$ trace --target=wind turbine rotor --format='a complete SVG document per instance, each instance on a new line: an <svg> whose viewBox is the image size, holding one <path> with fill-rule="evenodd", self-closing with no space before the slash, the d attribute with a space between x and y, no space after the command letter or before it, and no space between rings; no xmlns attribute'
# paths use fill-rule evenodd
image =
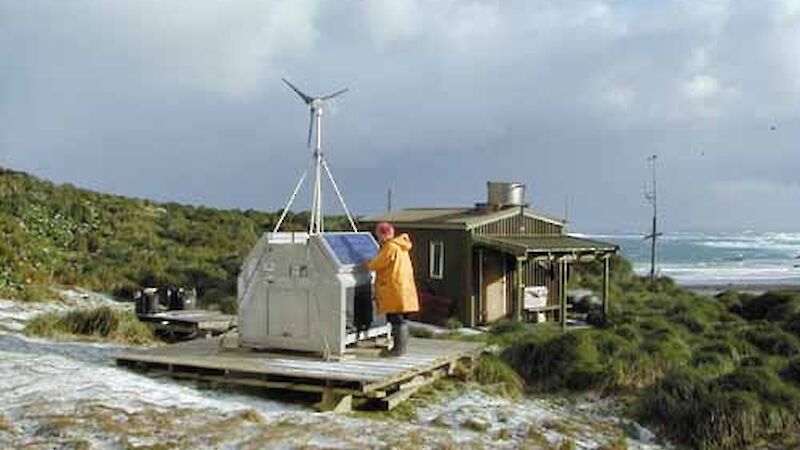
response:
<svg viewBox="0 0 800 450"><path fill-rule="evenodd" d="M308 95L304 93L295 86L285 78L282 78L282 81L301 97L305 103L310 105L315 99L315 98Z"/></svg>
<svg viewBox="0 0 800 450"><path fill-rule="evenodd" d="M309 148L311 147L312 139L314 124L315 116L315 112L314 107L310 109L308 134L307 147Z"/></svg>
<svg viewBox="0 0 800 450"><path fill-rule="evenodd" d="M319 98L322 100L329 100L346 92L350 90L347 88L345 88L330 94Z"/></svg>

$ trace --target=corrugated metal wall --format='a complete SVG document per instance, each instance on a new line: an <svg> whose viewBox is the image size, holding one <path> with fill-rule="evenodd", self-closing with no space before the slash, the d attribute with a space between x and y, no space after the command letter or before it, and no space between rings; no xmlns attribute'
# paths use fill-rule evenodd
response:
<svg viewBox="0 0 800 450"><path fill-rule="evenodd" d="M475 228L474 233L478 235L550 235L562 233L562 226L550 222L521 215L517 215L491 223Z"/></svg>

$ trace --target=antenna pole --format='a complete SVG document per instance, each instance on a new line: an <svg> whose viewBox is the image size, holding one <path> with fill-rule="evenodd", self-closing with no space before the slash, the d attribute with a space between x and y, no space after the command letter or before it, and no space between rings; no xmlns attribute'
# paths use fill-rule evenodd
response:
<svg viewBox="0 0 800 450"><path fill-rule="evenodd" d="M651 233L645 237L646 240L650 240L651 248L650 269L649 278L652 285L656 278L656 260L657 238L663 234L658 231L657 224L657 184L656 169L657 155L648 156L648 162L650 163L652 170L652 190L645 192L645 197L651 204L653 209Z"/></svg>
<svg viewBox="0 0 800 450"><path fill-rule="evenodd" d="M387 194L387 212L391 212L392 210L392 190L391 185L388 189Z"/></svg>

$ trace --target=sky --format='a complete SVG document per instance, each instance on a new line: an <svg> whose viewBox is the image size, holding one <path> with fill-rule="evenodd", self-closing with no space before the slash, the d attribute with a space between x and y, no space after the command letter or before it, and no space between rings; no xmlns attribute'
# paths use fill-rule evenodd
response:
<svg viewBox="0 0 800 450"><path fill-rule="evenodd" d="M274 211L282 207L313 154L306 146L308 108L280 81L283 76L311 94L324 94L346 87L351 90L333 101L322 125L327 160L351 210L361 215L384 212L390 187L396 208L470 205L485 200L487 180L525 182L532 207L553 216L568 216L570 231L646 231L651 210L643 196L651 175L647 157L656 153L660 218L664 230L800 230L800 0L618 0L423 1L209 0L68 1L0 0L0 164L49 179L101 191L166 201ZM311 191L306 185L294 209L309 208ZM338 213L331 188L326 185L327 212Z"/></svg>

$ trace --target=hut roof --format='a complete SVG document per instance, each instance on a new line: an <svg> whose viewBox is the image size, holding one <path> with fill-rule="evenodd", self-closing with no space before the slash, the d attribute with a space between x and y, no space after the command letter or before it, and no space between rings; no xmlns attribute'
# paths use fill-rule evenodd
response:
<svg viewBox="0 0 800 450"><path fill-rule="evenodd" d="M520 214L520 207L513 206L499 209L495 209L479 207L433 208L414 208L395 211L380 215L362 218L360 222L375 223L385 221L390 223L416 227L429 226L436 226L446 228L470 229ZM561 226L565 225L563 221L537 212L530 208L522 208L522 213L526 216Z"/></svg>

